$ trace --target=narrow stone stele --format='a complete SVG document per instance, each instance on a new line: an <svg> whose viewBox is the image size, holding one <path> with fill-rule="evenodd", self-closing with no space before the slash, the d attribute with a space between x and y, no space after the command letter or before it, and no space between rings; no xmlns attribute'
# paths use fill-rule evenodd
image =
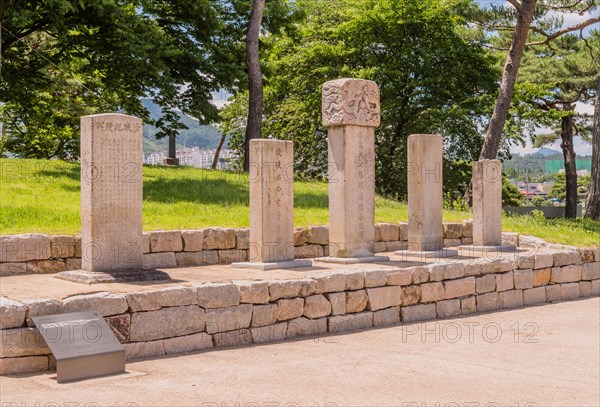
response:
<svg viewBox="0 0 600 407"><path fill-rule="evenodd" d="M231 266L235 268L250 268L263 270L296 268L312 266L312 262L306 259L300 260L294 260L294 202L293 179L293 142L271 139L256 139L250 141L250 227L249 262L235 262Z"/></svg>

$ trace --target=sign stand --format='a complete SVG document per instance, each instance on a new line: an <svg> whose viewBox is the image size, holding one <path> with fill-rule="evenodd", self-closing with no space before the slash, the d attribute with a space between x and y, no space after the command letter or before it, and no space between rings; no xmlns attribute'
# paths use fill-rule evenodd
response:
<svg viewBox="0 0 600 407"><path fill-rule="evenodd" d="M57 379L58 383L125 372L125 350L101 315L97 312L90 311L35 317L31 318L56 359Z"/></svg>

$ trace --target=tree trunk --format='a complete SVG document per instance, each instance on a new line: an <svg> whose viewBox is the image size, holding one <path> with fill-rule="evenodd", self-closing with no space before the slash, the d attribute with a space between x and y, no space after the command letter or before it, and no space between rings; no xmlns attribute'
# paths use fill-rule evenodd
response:
<svg viewBox="0 0 600 407"><path fill-rule="evenodd" d="M215 154L212 165L211 166L212 169L216 169L217 167L218 162L222 147L226 138L226 134L224 132L221 136L219 143L216 149Z"/></svg>
<svg viewBox="0 0 600 407"><path fill-rule="evenodd" d="M504 126L506 121L522 57L524 53L527 36L532 19L537 0L523 0L517 15L517 20L509 52L504 67L498 96L494 110L485 137L484 143L480 155L479 159L496 159Z"/></svg>
<svg viewBox="0 0 600 407"><path fill-rule="evenodd" d="M587 199L585 216L596 220L600 219L600 71L598 75L595 104L592 139L592 158L591 181Z"/></svg>
<svg viewBox="0 0 600 407"><path fill-rule="evenodd" d="M577 214L577 187L576 156L573 145L574 117L572 115L562 117L561 126L561 137L562 141L560 145L563 151L565 169L566 187L566 197L565 218L576 218ZM566 110L572 110L572 106L567 105L563 107Z"/></svg>
<svg viewBox="0 0 600 407"><path fill-rule="evenodd" d="M251 139L261 138L262 115L263 105L263 88L259 49L259 38L263 15L265 4L265 0L253 0L253 3L246 38L246 55L248 71L249 89L249 103L248 118L246 132L244 154L244 170L249 171L249 144Z"/></svg>

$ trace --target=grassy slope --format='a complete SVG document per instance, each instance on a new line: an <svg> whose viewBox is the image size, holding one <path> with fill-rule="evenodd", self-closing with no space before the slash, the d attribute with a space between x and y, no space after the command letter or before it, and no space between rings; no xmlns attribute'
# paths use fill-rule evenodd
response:
<svg viewBox="0 0 600 407"><path fill-rule="evenodd" d="M144 167L144 230L171 229L191 229L211 226L238 227L249 226L248 194L248 176L241 174L234 174L189 168ZM79 164L56 161L0 159L0 234L27 233L58 233L75 234L80 230L79 207ZM587 245L598 244L600 237L600 223L587 220L542 220L518 217L504 219L504 230L536 235L553 242L569 244ZM329 224L327 184L320 182L297 181L295 185L295 225L302 226ZM398 222L407 220L407 208L405 204L376 197L376 222ZM457 221L471 217L468 212L444 211L444 221Z"/></svg>

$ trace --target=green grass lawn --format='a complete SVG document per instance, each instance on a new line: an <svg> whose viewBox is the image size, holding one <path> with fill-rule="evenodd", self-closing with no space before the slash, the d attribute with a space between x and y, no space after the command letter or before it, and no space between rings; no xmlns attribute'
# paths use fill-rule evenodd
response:
<svg viewBox="0 0 600 407"><path fill-rule="evenodd" d="M176 168L154 167L144 167L144 194L143 209L144 231L162 229L193 229L211 226L234 227L245 227L249 226L248 189L248 175L183 167ZM80 228L79 164L58 161L0 159L0 234L33 233L54 233L77 234ZM600 240L600 223L587 220L541 220L528 217L504 217L504 230L535 235L552 242L576 245L598 245ZM295 222L296 226L323 225L329 224L327 184L323 182L305 181L296 181L294 185L295 191ZM376 222L392 222L407 221L407 205L377 196L375 206ZM444 211L444 221L458 221L472 217L470 212Z"/></svg>

